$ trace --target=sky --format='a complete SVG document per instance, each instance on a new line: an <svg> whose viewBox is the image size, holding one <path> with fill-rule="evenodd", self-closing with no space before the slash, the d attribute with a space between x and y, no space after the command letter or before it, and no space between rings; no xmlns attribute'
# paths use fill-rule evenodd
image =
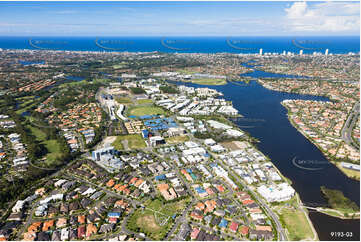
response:
<svg viewBox="0 0 361 242"><path fill-rule="evenodd" d="M339 36L352 35L360 36L360 2L284 2L148 2L0 2L0 36L7 36L291 36L321 36Z"/></svg>

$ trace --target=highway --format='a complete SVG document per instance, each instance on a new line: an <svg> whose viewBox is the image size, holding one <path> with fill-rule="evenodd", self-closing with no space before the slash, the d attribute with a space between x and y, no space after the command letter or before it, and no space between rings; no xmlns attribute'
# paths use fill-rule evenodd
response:
<svg viewBox="0 0 361 242"><path fill-rule="evenodd" d="M355 144L354 143L351 136L354 125L355 126L357 119L352 117L358 117L360 114L360 103L357 102L352 109L350 113L347 118L347 119L341 131L341 136L343 140L344 140L346 144L351 145L358 149L360 148Z"/></svg>

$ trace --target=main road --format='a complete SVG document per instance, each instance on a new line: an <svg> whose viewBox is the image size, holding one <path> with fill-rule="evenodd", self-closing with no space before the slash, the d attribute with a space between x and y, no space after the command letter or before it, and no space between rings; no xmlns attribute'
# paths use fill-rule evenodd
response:
<svg viewBox="0 0 361 242"><path fill-rule="evenodd" d="M355 125L357 120L356 116L357 118L360 114L360 104L361 103L357 102L352 109L341 131L341 135L346 144L355 146L351 136L353 128Z"/></svg>
<svg viewBox="0 0 361 242"><path fill-rule="evenodd" d="M256 193L251 189L240 179L238 177L234 172L233 170L228 167L230 166L225 165L223 161L220 160L222 159L218 159L221 163L223 168L227 168L226 169L237 181L238 182L243 186L245 190L250 192L256 199L267 212L274 222L275 222L278 234L278 239L282 241L284 241L288 240L288 239L284 230L281 223L280 222L278 217L269 207L258 195L257 193ZM195 138L196 137L190 136L191 140L199 140Z"/></svg>
<svg viewBox="0 0 361 242"><path fill-rule="evenodd" d="M277 228L278 235L278 239L281 241L283 241L288 240L285 232L280 222L278 217L269 207L258 195L257 193L256 193L251 189L240 179L238 177L233 171L232 169L231 169L222 162L223 167L226 168L229 173L243 186L245 190L251 193L261 205L264 208L275 223Z"/></svg>

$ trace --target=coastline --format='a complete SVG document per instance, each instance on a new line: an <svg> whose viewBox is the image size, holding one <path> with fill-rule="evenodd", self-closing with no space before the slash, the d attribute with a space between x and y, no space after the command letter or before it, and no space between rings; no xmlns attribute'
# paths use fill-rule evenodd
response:
<svg viewBox="0 0 361 242"><path fill-rule="evenodd" d="M125 54L129 53L136 54L144 54L161 53L158 51L151 51L147 52L143 51L129 51L109 50L104 50L106 49L100 50L64 50L58 49L60 50L50 49L41 49L33 48L35 49L23 48L24 49L18 48L20 49L12 48L1 48L0 46L0 51L22 51L27 52L31 51L48 52L53 52L57 53L61 52L68 53L73 54L71 53L84 54ZM199 54L196 52L192 53L188 53L191 54ZM170 52L168 53L172 53L174 52Z"/></svg>
<svg viewBox="0 0 361 242"><path fill-rule="evenodd" d="M0 47L0 51L31 51L54 52L61 52L90 54L111 53L116 53L120 54L125 53L142 54L167 53L194 54L225 54L238 55L238 54L246 56L259 56L259 51L253 52L246 52L244 53L234 52L224 49L218 50L214 52L206 52L201 50L196 52L196 50L191 52L185 51L184 52L171 49L167 48L160 50L158 45L157 50L150 51L134 50L124 50L120 48L118 49L114 48L108 48L104 46L102 47L95 44L96 39L94 36L94 45L101 49L99 50L78 50L74 49L70 50L62 49L58 49L44 48L33 46L29 44L26 48L20 48L11 47L13 48L5 47ZM361 51L357 49L353 50L345 50L338 52L332 54L335 56L339 56L348 55L349 52L358 54ZM274 51L280 56L281 56L283 49ZM314 53L305 53L302 55L308 56L312 56ZM242 74L248 74L254 72L254 70L251 70ZM283 73L278 71L276 72L272 71L272 73L279 74ZM18 36L6 36L9 37L20 37ZM51 36L48 38L52 38L55 36ZM28 37L25 41L29 41ZM352 37L357 37L356 35Z"/></svg>

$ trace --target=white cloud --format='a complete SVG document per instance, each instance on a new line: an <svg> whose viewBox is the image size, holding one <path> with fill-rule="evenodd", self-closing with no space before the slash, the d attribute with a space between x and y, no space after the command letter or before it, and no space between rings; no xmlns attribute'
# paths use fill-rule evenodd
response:
<svg viewBox="0 0 361 242"><path fill-rule="evenodd" d="M289 8L285 8L286 16L286 20L285 29L295 32L306 32L329 33L341 32L348 33L359 33L360 27L360 6L359 2L328 2L313 4L309 4L305 2L294 2Z"/></svg>

